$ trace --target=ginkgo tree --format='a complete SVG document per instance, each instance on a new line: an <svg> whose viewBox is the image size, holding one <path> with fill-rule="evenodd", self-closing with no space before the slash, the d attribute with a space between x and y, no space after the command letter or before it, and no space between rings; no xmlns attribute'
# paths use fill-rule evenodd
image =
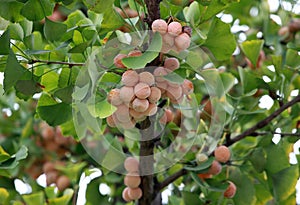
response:
<svg viewBox="0 0 300 205"><path fill-rule="evenodd" d="M158 204L239 204L296 204L296 186L299 176L299 150L297 145L300 127L300 32L299 3L295 1L281 1L276 8L267 0L117 0L2 0L0 8L0 71L3 75L0 100L0 204L28 205L47 204L137 204L141 205ZM20 179L27 186L25 191L19 188ZM84 178L90 180L85 189L83 183ZM109 191L104 193L103 184Z"/></svg>

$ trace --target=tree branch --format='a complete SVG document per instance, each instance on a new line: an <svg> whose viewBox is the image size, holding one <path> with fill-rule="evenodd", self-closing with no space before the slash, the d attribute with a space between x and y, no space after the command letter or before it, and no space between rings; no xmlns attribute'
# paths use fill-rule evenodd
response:
<svg viewBox="0 0 300 205"><path fill-rule="evenodd" d="M38 60L36 60L32 59L32 60L29 61L28 64L40 63L44 63L49 65L50 64L55 64L66 65L70 67L77 66L83 66L86 64L82 63L73 63L69 62L55 61Z"/></svg>
<svg viewBox="0 0 300 205"><path fill-rule="evenodd" d="M297 97L283 105L269 116L266 118L262 120L252 127L248 129L242 133L238 135L233 139L228 140L225 144L227 146L229 146L242 139L248 136L250 136L254 134L256 130L260 129L264 127L268 124L275 118L288 108L299 102L300 102L300 95L297 96Z"/></svg>
<svg viewBox="0 0 300 205"><path fill-rule="evenodd" d="M157 193L167 186L171 183L178 179L180 177L186 174L187 174L188 171L184 169L182 169L180 170L167 178L163 181L155 186L155 192Z"/></svg>
<svg viewBox="0 0 300 205"><path fill-rule="evenodd" d="M148 14L145 20L145 23L146 21L149 27L150 28L151 28L152 22L155 20L160 18L160 10L159 3L162 1L160 0L145 0L145 1L147 8Z"/></svg>
<svg viewBox="0 0 300 205"><path fill-rule="evenodd" d="M261 136L265 135L274 134L272 135L276 134L280 135L282 137L289 136L296 137L300 137L300 133L286 133L274 132L270 131L272 132L255 132L250 136Z"/></svg>

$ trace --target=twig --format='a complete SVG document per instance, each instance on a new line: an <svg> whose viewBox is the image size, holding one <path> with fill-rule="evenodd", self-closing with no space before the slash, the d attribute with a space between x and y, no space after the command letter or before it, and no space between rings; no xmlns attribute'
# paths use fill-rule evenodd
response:
<svg viewBox="0 0 300 205"><path fill-rule="evenodd" d="M40 63L44 63L50 65L48 64L53 64L68 65L71 69L71 67L76 66L83 66L86 64L82 63L73 63L69 62L55 61L38 60L35 60L33 59L29 61L28 64Z"/></svg>
<svg viewBox="0 0 300 205"><path fill-rule="evenodd" d="M182 169L180 170L167 178L163 181L155 186L155 192L157 193L167 186L171 183L173 182L182 176L186 174L187 174L188 171L184 169Z"/></svg>
<svg viewBox="0 0 300 205"><path fill-rule="evenodd" d="M248 136L252 136L255 132L255 131L264 127L267 125L275 118L288 108L299 102L300 102L300 95L297 96L297 97L283 105L269 116L266 118L262 120L252 127L248 129L242 133L238 135L233 139L229 140L224 144L227 146L229 146L242 139Z"/></svg>
<svg viewBox="0 0 300 205"><path fill-rule="evenodd" d="M250 136L260 136L272 134L275 135L273 134L277 134L283 137L285 136L289 136L300 137L300 133L286 133L274 132L270 131L272 132L255 132Z"/></svg>

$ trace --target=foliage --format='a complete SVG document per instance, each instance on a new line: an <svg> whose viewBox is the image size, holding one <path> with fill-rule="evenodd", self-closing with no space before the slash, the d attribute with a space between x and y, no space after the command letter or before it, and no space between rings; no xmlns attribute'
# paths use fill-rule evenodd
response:
<svg viewBox="0 0 300 205"><path fill-rule="evenodd" d="M5 76L0 91L0 204L74 204L79 190L80 176L91 177L98 167L103 175L92 180L87 187L86 204L123 204L122 192L124 188L122 163L127 155L139 155L141 147L139 129L121 130L110 127L105 119L117 109L106 101L110 90L120 86L121 77L125 70L114 65L114 57L120 53L126 54L135 49L143 50L142 56L125 58L122 62L126 67L138 70L146 66L161 65L165 57L176 57L180 63L180 68L165 77L167 81L181 83L187 78L193 83L194 93L187 98L189 103L178 105L167 100L159 100L163 108L156 116L161 117L164 109L170 109L184 120L167 123L153 151L157 153L174 143L172 149L156 156L154 186L158 192L164 190L170 182L174 185L167 204L296 204L296 186L299 175L299 163L291 160L294 143L299 139L300 119L299 91L300 87L300 20L294 10L288 10L281 4L276 11L270 11L267 0L199 0L195 1L181 0L162 0L159 4L161 18L167 21L177 21L192 28L191 47L178 53L172 51L166 54L159 53L164 42L158 32L152 36L148 33L147 2L158 1L122 0L109 1L93 0L2 0L0 10L0 72ZM56 163L55 172L71 179L68 188L57 191L51 186L38 183L36 178L45 172L42 167L47 162ZM208 179L199 178L199 174L206 173L214 160L213 151L217 145L228 145L232 155L230 161L222 164L223 169L220 174ZM22 194L15 189L15 179L20 179L31 186L31 193ZM238 186L236 194L231 200L222 196L230 180ZM99 192L99 184L108 184L111 193L104 195ZM261 108L260 102L271 98L272 104L269 109ZM196 159L199 153L205 153L210 159L203 163ZM174 165L169 160L181 158ZM184 134L183 138L176 137L178 132ZM51 132L51 140L46 137ZM281 24L277 22L276 18L281 19ZM290 2L292 8L295 2ZM279 143L273 142L279 138Z"/></svg>

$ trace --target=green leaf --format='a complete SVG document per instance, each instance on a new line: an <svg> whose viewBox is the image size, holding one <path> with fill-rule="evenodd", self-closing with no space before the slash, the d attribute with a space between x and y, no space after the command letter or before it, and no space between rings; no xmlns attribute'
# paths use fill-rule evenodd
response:
<svg viewBox="0 0 300 205"><path fill-rule="evenodd" d="M201 201L198 194L193 193L193 192L184 191L182 192L184 203L190 205L197 205L201 204Z"/></svg>
<svg viewBox="0 0 300 205"><path fill-rule="evenodd" d="M7 0L1 0L0 12L0 16L7 20L11 21L12 22L16 22L22 20L23 18L20 14L21 10L23 6L23 3L17 1Z"/></svg>
<svg viewBox="0 0 300 205"><path fill-rule="evenodd" d="M10 34L10 38L13 39L23 41L24 36L24 32L20 24L18 23L14 23L16 24L10 24L9 26Z"/></svg>
<svg viewBox="0 0 300 205"><path fill-rule="evenodd" d="M256 171L260 173L263 171L264 171L265 166L266 162L266 155L263 149L263 148L260 147L256 149L250 154L249 159Z"/></svg>
<svg viewBox="0 0 300 205"><path fill-rule="evenodd" d="M7 55L9 54L10 46L10 32L8 28L1 36L0 39L0 46L1 44L0 51L0 55Z"/></svg>
<svg viewBox="0 0 300 205"><path fill-rule="evenodd" d="M283 148L283 147L272 144L270 144L267 148L266 146L267 160L265 167L266 171L267 169L268 174L272 174L271 175L280 171L290 166L289 161L289 157L288 155Z"/></svg>
<svg viewBox="0 0 300 205"><path fill-rule="evenodd" d="M94 105L90 106L89 105L89 109L91 113L94 117L105 118L113 114L117 109L117 108L113 106L105 100L100 102L99 102Z"/></svg>
<svg viewBox="0 0 300 205"><path fill-rule="evenodd" d="M1 145L0 147L0 163L4 162L5 161L10 158L10 156L2 147Z"/></svg>
<svg viewBox="0 0 300 205"><path fill-rule="evenodd" d="M7 160L1 164L0 165L0 170L3 169L7 170L11 170L15 168L19 163L19 161L26 158L28 154L28 150L26 146L23 145L13 156L12 154L10 160Z"/></svg>
<svg viewBox="0 0 300 205"><path fill-rule="evenodd" d="M191 3L189 7L185 7L183 10L184 16L187 22L191 23L191 25L194 25L199 23L200 21L200 11L198 2L195 1Z"/></svg>
<svg viewBox="0 0 300 205"><path fill-rule="evenodd" d="M46 121L49 125L54 126L56 126L62 124L66 122L72 118L72 109L70 105L63 102L61 103L50 105L42 106L38 106L37 108L37 112L42 119Z"/></svg>
<svg viewBox="0 0 300 205"><path fill-rule="evenodd" d="M233 199L234 203L234 204L243 205L254 205L256 204L256 200L255 193L254 184L248 176L240 171L238 168L235 168L231 173L229 180L230 180L236 185L237 189L236 193Z"/></svg>
<svg viewBox="0 0 300 205"><path fill-rule="evenodd" d="M52 1L44 0L28 0L23 7L21 11L21 14L27 18L29 20L33 21L37 21L41 20L47 16L51 15L54 8L54 3L50 2Z"/></svg>
<svg viewBox="0 0 300 205"><path fill-rule="evenodd" d="M105 13L103 15L103 20L101 24L101 29L99 33L101 35L105 35L109 32L118 28L124 25L124 19L114 10L116 9L107 9Z"/></svg>
<svg viewBox="0 0 300 205"><path fill-rule="evenodd" d="M209 5L204 8L203 10L205 13L203 15L203 21L205 21L209 19L223 10L228 6L223 2L218 0L209 0Z"/></svg>
<svg viewBox="0 0 300 205"><path fill-rule="evenodd" d="M95 12L98 13L103 13L109 9L113 8L114 0L84 0L85 3L90 10Z"/></svg>
<svg viewBox="0 0 300 205"><path fill-rule="evenodd" d="M292 68L298 68L299 70L300 65L300 61L295 59L299 59L300 57L299 52L295 50L291 49L288 49L286 55L286 65Z"/></svg>
<svg viewBox="0 0 300 205"><path fill-rule="evenodd" d="M60 22L56 22L52 21L47 18L45 19L44 32L45 36L47 40L52 41L56 41L60 39L65 33L67 30L67 25L64 24Z"/></svg>
<svg viewBox="0 0 300 205"><path fill-rule="evenodd" d="M24 195L22 196L27 205L35 205L39 204L41 205L45 203L44 193L40 191L41 192L32 193L34 194Z"/></svg>
<svg viewBox="0 0 300 205"><path fill-rule="evenodd" d="M99 186L101 182L101 178L97 178L93 180L88 184L86 194L85 196L86 198L87 205L99 204L104 205L109 205L110 203L108 201L108 197L106 196L101 195L99 191Z"/></svg>
<svg viewBox="0 0 300 205"><path fill-rule="evenodd" d="M123 64L128 68L137 69L146 67L146 64L150 62L156 58L158 56L162 46L162 40L161 36L157 31L155 34L154 32L153 38L150 44L148 49L140 56L136 57L129 57L122 59Z"/></svg>
<svg viewBox="0 0 300 205"><path fill-rule="evenodd" d="M220 76L223 83L224 91L226 93L228 93L234 85L235 83L235 78L231 73L223 72L225 73L220 73Z"/></svg>
<svg viewBox="0 0 300 205"><path fill-rule="evenodd" d="M214 160L214 158L212 157L210 158L206 161L195 167L196 166L185 166L184 169L191 171L193 171L199 173L200 173L207 170L211 165Z"/></svg>
<svg viewBox="0 0 300 205"><path fill-rule="evenodd" d="M62 88L55 91L54 96L55 96L62 100L62 102L66 103L67 104L71 104L72 102L72 96L74 87L72 86L69 86Z"/></svg>
<svg viewBox="0 0 300 205"><path fill-rule="evenodd" d="M64 192L63 196L62 196L58 198L53 198L48 200L49 204L50 205L68 205L71 200L74 193L74 191L70 189L66 189Z"/></svg>
<svg viewBox="0 0 300 205"><path fill-rule="evenodd" d="M296 186L299 175L298 166L294 165L284 169L280 171L273 175L272 176L273 188L274 192L275 200L278 204L281 204L291 196L293 196L295 201L296 196L296 192L295 187Z"/></svg>
<svg viewBox="0 0 300 205"><path fill-rule="evenodd" d="M227 60L229 59L236 48L236 43L234 35L231 33L230 29L230 25L227 24L223 22L219 19L215 18L211 25L210 29L207 35L207 39L203 46L206 46L212 52L216 59L220 61Z"/></svg>
<svg viewBox="0 0 300 205"><path fill-rule="evenodd" d="M20 22L19 23L22 28L24 33L24 37L26 37L30 35L32 33L33 29L33 22L26 19L25 19Z"/></svg>
<svg viewBox="0 0 300 205"><path fill-rule="evenodd" d="M15 85L15 84L23 75L26 71L26 68L25 68L19 64L15 55L12 51L11 51L8 56L6 67L4 73L4 90L7 92L11 87Z"/></svg>
<svg viewBox="0 0 300 205"><path fill-rule="evenodd" d="M184 79L185 78L183 78L176 73L174 72L172 72L162 77L168 81L172 82L173 83L179 84L183 83Z"/></svg>
<svg viewBox="0 0 300 205"><path fill-rule="evenodd" d="M21 92L23 94L28 96L32 96L33 94L38 93L42 91L41 87L33 80L18 80L16 83L15 87L17 91Z"/></svg>
<svg viewBox="0 0 300 205"><path fill-rule="evenodd" d="M0 203L4 203L9 196L10 195L8 191L4 188L0 187Z"/></svg>
<svg viewBox="0 0 300 205"><path fill-rule="evenodd" d="M85 42L81 43L75 46L68 51L68 53L83 53L90 44L89 42Z"/></svg>
<svg viewBox="0 0 300 205"><path fill-rule="evenodd" d="M240 44L240 46L242 50L247 57L251 62L254 67L256 67L258 58L260 54L260 52L263 46L264 42L264 40L249 40L251 41L246 41Z"/></svg>
<svg viewBox="0 0 300 205"><path fill-rule="evenodd" d="M54 186L50 186L48 187L47 187L43 190L45 190L45 193L48 199L56 198L57 194L55 191L55 187Z"/></svg>

